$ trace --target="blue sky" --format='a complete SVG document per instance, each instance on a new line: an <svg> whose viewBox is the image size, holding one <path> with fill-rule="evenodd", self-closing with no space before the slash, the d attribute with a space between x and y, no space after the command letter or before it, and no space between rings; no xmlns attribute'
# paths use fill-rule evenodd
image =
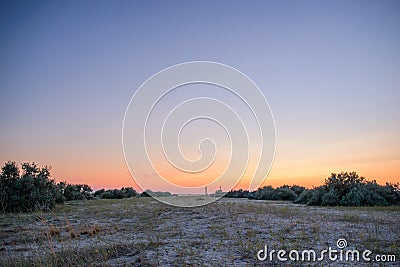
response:
<svg viewBox="0 0 400 267"><path fill-rule="evenodd" d="M277 130L277 146L276 163L270 178L301 183L308 174L310 183L318 183L332 171L340 171L350 167L368 177L375 178L379 174L393 181L398 181L400 158L400 120L398 103L400 98L400 2L384 1L136 1L2 1L0 5L0 119L1 126L0 160L32 161L52 165L57 179L64 179L104 186L113 186L112 176L121 176L121 184L129 184L124 165L121 144L121 126L126 107L135 90L150 76L164 68L182 62L197 60L209 60L231 65L251 77L261 89L268 100L275 118Z"/></svg>

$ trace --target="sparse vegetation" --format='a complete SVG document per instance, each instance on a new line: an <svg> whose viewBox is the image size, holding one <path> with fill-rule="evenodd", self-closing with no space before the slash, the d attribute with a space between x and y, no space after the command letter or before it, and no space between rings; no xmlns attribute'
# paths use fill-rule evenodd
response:
<svg viewBox="0 0 400 267"><path fill-rule="evenodd" d="M271 249L309 249L321 250L331 246L335 249L337 238L345 238L350 246L361 250L368 249L376 253L396 255L397 260L400 256L400 238L397 223L400 219L399 206L384 207L315 207L279 201L236 199L223 198L209 205L189 209L169 206L149 198L131 198L126 200L112 199L100 199L93 201L80 200L67 202L49 212L20 213L0 215L0 266L260 266L256 253L266 245ZM263 262L270 266L300 266L295 262L275 262ZM335 262L323 261L321 262L307 262L307 266L336 266ZM352 266L372 266L365 262L351 262ZM399 262L395 262L384 266L397 266Z"/></svg>

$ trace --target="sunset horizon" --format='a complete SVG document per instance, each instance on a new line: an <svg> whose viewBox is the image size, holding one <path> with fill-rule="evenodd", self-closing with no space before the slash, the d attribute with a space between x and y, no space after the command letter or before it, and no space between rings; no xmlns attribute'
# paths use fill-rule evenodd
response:
<svg viewBox="0 0 400 267"><path fill-rule="evenodd" d="M0 6L0 266L68 267L73 266L155 266L165 267L188 266L356 266L400 266L400 0L252 0L152 1L118 0L1 0Z"/></svg>
<svg viewBox="0 0 400 267"><path fill-rule="evenodd" d="M46 166L50 168L51 178L58 182L66 182L72 184L88 184L94 191L102 189L119 189L123 187L132 187L139 192L149 189L152 190L152 188L140 188L130 174L128 169L124 167L120 171L118 176L122 182L113 182L115 179L112 172L108 175L104 176L98 175L80 175L78 174L74 176L70 172L66 172L70 175L59 175L56 165L51 165L34 161L24 161L6 160L3 164L9 161L16 162L19 166L23 163L30 163L35 162L38 167L45 167ZM276 172L272 166L271 171L272 175L270 173L260 187L267 186L279 187L285 185L295 185L302 186L309 188L321 186L332 173L338 174L344 172L356 172L360 177L364 177L369 181L375 181L379 184L384 185L387 183L395 184L400 182L395 173L393 176L374 176L366 174L355 169L339 169L331 170L325 173L311 175L297 176L272 176ZM244 190L248 190L249 180L244 178L232 189L236 190L240 189ZM379 174L380 170L374 170L369 174ZM103 182L99 182L99 178L103 177ZM201 191L204 191L204 186L200 186ZM222 184L221 186L224 191L225 189Z"/></svg>

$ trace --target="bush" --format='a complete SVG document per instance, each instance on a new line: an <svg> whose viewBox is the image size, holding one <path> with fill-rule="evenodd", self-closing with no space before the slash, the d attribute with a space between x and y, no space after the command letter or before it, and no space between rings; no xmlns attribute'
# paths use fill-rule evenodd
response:
<svg viewBox="0 0 400 267"><path fill-rule="evenodd" d="M293 185L289 188L295 193L296 193L297 196L301 196L300 195L304 190L306 190L306 188L302 186L294 185Z"/></svg>
<svg viewBox="0 0 400 267"><path fill-rule="evenodd" d="M169 192L157 191L155 192L148 189L143 192L142 191L141 197L142 195L142 194L146 194L150 196L157 197L170 197L173 195ZM145 196L147 195L143 195Z"/></svg>
<svg viewBox="0 0 400 267"><path fill-rule="evenodd" d="M258 189L255 193L255 199L260 200L271 200L271 195L273 194L274 188L271 186L265 186L263 187Z"/></svg>
<svg viewBox="0 0 400 267"><path fill-rule="evenodd" d="M311 190L311 194L309 202L306 204L311 205L315 205L313 206L321 205L322 203L322 199L324 195L327 191L326 187L324 186L319 186L321 187L317 187Z"/></svg>
<svg viewBox="0 0 400 267"><path fill-rule="evenodd" d="M298 194L291 189L293 188L298 191L302 191L305 190L298 186L294 186L290 187L288 185L284 185L275 189L274 188L270 186L266 186L262 188L257 190L254 195L255 200L256 199L265 200L276 200L293 201L297 199L298 198Z"/></svg>
<svg viewBox="0 0 400 267"><path fill-rule="evenodd" d="M384 186L377 184L376 181L369 182L364 178L359 176L354 172L343 172L339 174L332 173L330 177L325 180L325 185L309 190L304 190L294 202L311 205L322 205L333 206L337 205L346 206L377 206L400 205L400 195L399 184L387 184Z"/></svg>
<svg viewBox="0 0 400 267"><path fill-rule="evenodd" d="M151 195L146 191L142 191L144 192L140 193L139 197L151 197Z"/></svg>
<svg viewBox="0 0 400 267"><path fill-rule="evenodd" d="M271 198L273 200L277 200L294 201L299 196L286 185L285 185L275 189L272 193Z"/></svg>
<svg viewBox="0 0 400 267"><path fill-rule="evenodd" d="M341 199L350 192L353 188L363 184L365 184L366 181L364 177L360 177L356 172L342 172L339 174L332 173L330 177L328 177L325 181L325 186L330 190L335 190L337 196L339 200Z"/></svg>
<svg viewBox="0 0 400 267"><path fill-rule="evenodd" d="M50 172L48 167L38 168L35 163L22 163L22 175L20 175L20 171L16 163L9 161L2 167L2 171L0 177L0 212L28 212L37 210L48 211L54 207L58 203L62 203L64 200L58 187L52 178L50 180Z"/></svg>
<svg viewBox="0 0 400 267"><path fill-rule="evenodd" d="M251 196L249 192L250 191L240 189L239 190L233 191L232 190L225 194L224 197L231 198L250 198ZM254 194L252 196L254 199Z"/></svg>
<svg viewBox="0 0 400 267"><path fill-rule="evenodd" d="M101 198L105 191L105 189L101 189L96 191L95 191L93 195L95 197Z"/></svg>
<svg viewBox="0 0 400 267"><path fill-rule="evenodd" d="M367 183L365 187L368 191L373 192L382 197L377 199L383 203L382 199L384 199L387 206L388 205L399 205L400 203L400 195L399 184L395 185L387 183L386 184L385 186L378 185L375 180L371 182ZM371 199L374 199L375 196L370 196Z"/></svg>
<svg viewBox="0 0 400 267"><path fill-rule="evenodd" d="M296 200L295 199L294 203L301 204L308 204L312 196L312 190L304 189L306 190L303 190Z"/></svg>
<svg viewBox="0 0 400 267"><path fill-rule="evenodd" d="M361 192L363 191L356 187L355 187L351 189L350 192L345 195L340 201L340 205L345 206L363 206L363 205L365 202L365 193L367 192Z"/></svg>
<svg viewBox="0 0 400 267"><path fill-rule="evenodd" d="M124 187L119 190L120 189L114 189L106 190L102 189L95 192L94 195L94 196L103 198L104 199L120 199L134 197L138 196L138 193L131 187Z"/></svg>
<svg viewBox="0 0 400 267"><path fill-rule="evenodd" d="M63 195L66 201L92 199L93 197L93 192L90 186L89 186L85 184L67 184L66 182L62 182L59 184L63 194Z"/></svg>
<svg viewBox="0 0 400 267"><path fill-rule="evenodd" d="M339 198L338 193L335 189L331 189L329 192L324 194L321 199L321 205L326 206L335 206L339 204Z"/></svg>

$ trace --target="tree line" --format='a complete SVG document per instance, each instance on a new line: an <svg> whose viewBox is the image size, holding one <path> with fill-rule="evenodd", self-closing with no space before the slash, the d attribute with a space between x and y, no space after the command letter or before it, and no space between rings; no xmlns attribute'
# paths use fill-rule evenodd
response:
<svg viewBox="0 0 400 267"><path fill-rule="evenodd" d="M50 171L49 167L45 166L41 168L34 163L25 163L21 164L21 168L14 162L10 161L5 163L1 170L0 179L0 212L30 212L38 210L48 211L55 207L56 204L62 204L66 201L91 199L95 198L114 199L118 199L135 197L139 194L131 187L124 187L120 189L111 189L107 190L103 189L95 191L88 185L84 184L71 184L64 181L57 183L51 177Z"/></svg>
<svg viewBox="0 0 400 267"><path fill-rule="evenodd" d="M170 192L154 192L147 190L139 194L131 187L124 187L120 189L101 189L94 192L90 186L83 184L71 184L64 181L57 183L51 178L50 169L46 166L40 168L34 163L23 163L20 168L15 162L9 161L1 168L0 181L0 212L29 212L37 210L49 211L57 204L62 204L66 201L100 198L107 199L120 199L134 197L147 197L151 195L162 196L171 196ZM332 173L330 177L325 179L325 183L321 186L310 189L296 185L289 186L285 185L275 188L271 186L265 186L253 192L240 189L226 193L224 197L235 198L244 198L260 200L282 200L300 204L330 206L379 206L400 205L400 184L385 183L387 185L379 185L375 180L369 181L354 172L343 172L338 174Z"/></svg>
<svg viewBox="0 0 400 267"><path fill-rule="evenodd" d="M269 186L265 186L253 192L242 190L230 191L224 197L237 198L245 198L263 200L278 200L291 201L294 203L321 206L381 206L400 205L400 184L387 183L384 185L379 185L375 180L369 181L359 175L355 172L342 172L338 174L332 173L330 177L326 178L324 184L321 186L308 189L302 186L295 185L291 186L285 185L275 188Z"/></svg>

